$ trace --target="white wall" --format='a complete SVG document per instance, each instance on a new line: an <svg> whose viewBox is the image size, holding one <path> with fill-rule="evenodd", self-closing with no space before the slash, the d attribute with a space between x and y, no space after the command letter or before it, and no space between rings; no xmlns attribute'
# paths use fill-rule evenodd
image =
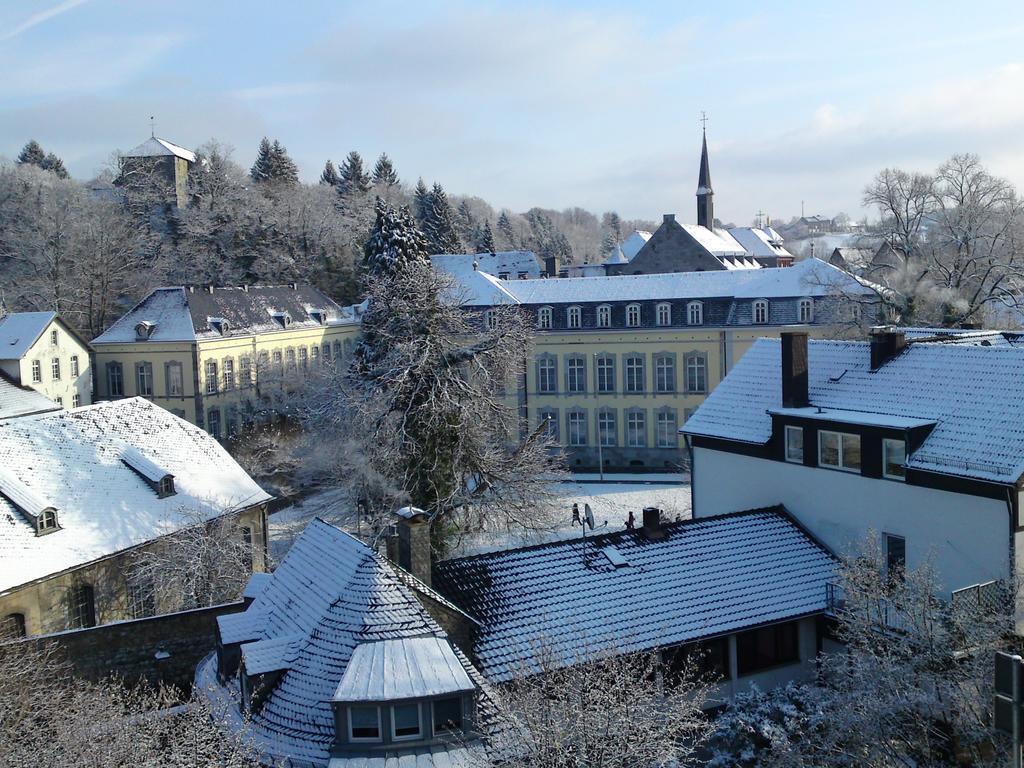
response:
<svg viewBox="0 0 1024 768"><path fill-rule="evenodd" d="M24 386L29 386L55 401L59 399L64 408L73 408L74 395L78 395L82 406L92 403L92 386L89 350L56 321L52 321L20 361L20 383ZM39 360L42 380L33 383L31 369L33 360ZM52 374L52 358L60 358L60 380L54 380ZM71 355L78 355L79 376L71 377ZM51 339L51 330L57 330L57 344L53 346Z"/></svg>
<svg viewBox="0 0 1024 768"><path fill-rule="evenodd" d="M905 536L908 566L915 567L931 549L945 591L1008 576L1010 524L1007 502L906 485L902 482L864 477L856 474L737 455L703 448L695 448L693 474L693 516L707 516L781 504L826 545L838 553L851 552L869 531Z"/></svg>

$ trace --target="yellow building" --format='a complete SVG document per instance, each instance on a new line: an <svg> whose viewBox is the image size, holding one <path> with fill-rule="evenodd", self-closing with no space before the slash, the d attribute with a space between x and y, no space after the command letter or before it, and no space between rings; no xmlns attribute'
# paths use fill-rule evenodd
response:
<svg viewBox="0 0 1024 768"><path fill-rule="evenodd" d="M504 281L476 270L455 273L468 297L467 306L483 314L482 322L488 322L488 306L513 304L521 306L534 319L536 330L532 359L528 364L520 405L529 429L545 422L567 452L571 468L598 468L600 459L606 469L664 470L679 467L682 460L678 429L757 338L791 330L806 330L812 337L835 337L841 324L851 324L858 307L843 295L862 294L866 300L874 294L846 273L814 258L792 267L622 276Z"/></svg>
<svg viewBox="0 0 1024 768"><path fill-rule="evenodd" d="M44 311L13 313L0 317L0 371L13 383L34 389L66 409L90 404L92 400L92 382L89 347L55 312Z"/></svg>
<svg viewBox="0 0 1024 768"><path fill-rule="evenodd" d="M128 565L139 549L157 546L183 528L226 517L237 520L238 544L251 550L251 567L259 572L266 568L266 505L271 499L214 439L198 428L139 397L6 420L0 433L0 634L17 635L49 633L149 615L162 609L152 584L141 584Z"/></svg>
<svg viewBox="0 0 1024 768"><path fill-rule="evenodd" d="M353 350L359 331L361 307L341 307L313 286L292 284L287 286L177 287L156 289L93 341L97 400L142 396L222 439L234 433L242 424L257 420L261 413L272 412L278 396L316 366L346 360Z"/></svg>

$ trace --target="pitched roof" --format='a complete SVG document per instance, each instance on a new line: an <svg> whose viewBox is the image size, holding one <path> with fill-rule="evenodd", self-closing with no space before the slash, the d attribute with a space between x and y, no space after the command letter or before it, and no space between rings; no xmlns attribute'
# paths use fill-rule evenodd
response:
<svg viewBox="0 0 1024 768"><path fill-rule="evenodd" d="M699 173L698 186L698 194L712 191L712 186L710 174L708 152L706 137L706 130L702 138L702 148Z"/></svg>
<svg viewBox="0 0 1024 768"><path fill-rule="evenodd" d="M698 299L727 297L743 299L834 295L841 290L847 292L872 293L852 276L818 259L805 259L792 267L749 270L728 270L638 275L503 281L477 272L467 287L470 296L467 305L486 306L498 303L547 304L613 301L634 301L660 299ZM485 285L489 290L480 289L477 285Z"/></svg>
<svg viewBox="0 0 1024 768"><path fill-rule="evenodd" d="M193 520L182 518L181 509L195 510L205 520L271 499L209 434L142 398L132 398L75 409L0 421L0 464L21 485L57 509L60 530L40 537L15 500L0 492L0 592L106 556L174 531ZM175 476L175 495L161 498L141 476L122 461L125 449L131 447Z"/></svg>
<svg viewBox="0 0 1024 768"><path fill-rule="evenodd" d="M284 671L257 713L253 714L248 733L270 755L323 765L329 761L328 751L334 739L334 721L330 701L352 695L361 700L367 696L410 694L453 683L486 689L484 678L453 645L388 562L352 536L316 518L309 524L245 612L218 618L222 642L247 642L241 646L244 659L252 659L259 669ZM386 659L406 659L401 674L390 675L373 665ZM485 692L481 699L481 712L487 718L494 711ZM437 762L416 762L417 766L443 765L443 749ZM444 661L443 670L419 661ZM338 765L363 765L356 760ZM393 756L389 753L377 753L380 758Z"/></svg>
<svg viewBox="0 0 1024 768"><path fill-rule="evenodd" d="M149 341L187 341L270 332L284 329L277 313L287 312L292 320L291 329L321 326L321 321L312 314L318 310L326 310L328 327L358 322L357 311L350 307L343 308L313 286L300 284L291 286L258 286L197 288L171 287L155 289L91 343L98 344L136 342L136 325L145 321L153 326ZM225 330L222 320L228 321Z"/></svg>
<svg viewBox="0 0 1024 768"><path fill-rule="evenodd" d="M768 231L755 227L737 227L727 230L730 234L744 249L749 257L792 257L783 245L780 237L771 235Z"/></svg>
<svg viewBox="0 0 1024 768"><path fill-rule="evenodd" d="M652 236L650 232L640 230L636 230L623 240L621 247L624 255L629 261L633 258Z"/></svg>
<svg viewBox="0 0 1024 768"><path fill-rule="evenodd" d="M845 421L869 423L887 417L934 422L935 426L918 449L909 456L906 467L1009 484L1024 474L1024 354L1024 347L916 342L875 371L870 371L870 350L868 342L811 341L808 351L810 405ZM771 410L781 408L781 342L776 339L759 339L684 425L682 432L753 443L765 443L771 437Z"/></svg>
<svg viewBox="0 0 1024 768"><path fill-rule="evenodd" d="M9 379L4 373L0 370L0 420L48 412L61 410L61 406L38 392L28 387L21 387Z"/></svg>
<svg viewBox="0 0 1024 768"><path fill-rule="evenodd" d="M649 541L640 531L625 531L558 542L444 561L434 567L435 584L482 623L474 648L479 667L492 681L504 681L534 663L537 652L550 653L557 664L572 664L581 644L598 649L610 644L621 653L669 646L826 610L826 584L833 576L834 560L828 552L808 537L780 507L667 524L665 539ZM615 565L620 555L629 565Z"/></svg>
<svg viewBox="0 0 1024 768"><path fill-rule="evenodd" d="M477 269L492 275L507 273L515 279L521 273L526 273L529 278L539 278L542 270L534 252L526 250L509 251L487 252L475 254L440 254L431 256L431 261L435 269L455 274L463 272L472 271L474 262L477 264Z"/></svg>
<svg viewBox="0 0 1024 768"><path fill-rule="evenodd" d="M191 162L195 162L197 158L195 153L166 140L154 136L122 155L126 157L143 157L176 156Z"/></svg>
<svg viewBox="0 0 1024 768"><path fill-rule="evenodd" d="M10 313L0 318L0 360L21 359L35 342L43 333L49 324L57 317L53 311L41 311L39 312L28 312Z"/></svg>

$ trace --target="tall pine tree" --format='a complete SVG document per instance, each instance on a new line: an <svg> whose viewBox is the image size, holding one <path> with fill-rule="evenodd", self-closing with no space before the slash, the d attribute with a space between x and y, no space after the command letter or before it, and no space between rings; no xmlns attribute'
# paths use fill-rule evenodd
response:
<svg viewBox="0 0 1024 768"><path fill-rule="evenodd" d="M356 151L351 151L341 165L339 169L339 191L345 194L369 192L371 184L369 176L364 170L361 155Z"/></svg>
<svg viewBox="0 0 1024 768"><path fill-rule="evenodd" d="M322 172L320 179L320 184L334 187L338 185L339 177L333 162L329 159L328 159Z"/></svg>
<svg viewBox="0 0 1024 768"><path fill-rule="evenodd" d="M416 225L407 207L396 208L377 196L375 206L375 222L364 247L364 268L367 273L375 276L392 275L409 263L429 263L427 242L423 234Z"/></svg>
<svg viewBox="0 0 1024 768"><path fill-rule="evenodd" d="M291 185L297 184L298 180L297 166L287 153L286 149L277 139L272 142L265 136L260 143L256 160L250 171L251 177L255 182Z"/></svg>
<svg viewBox="0 0 1024 768"><path fill-rule="evenodd" d="M45 157L40 167L44 169L52 172L62 179L68 179L69 175L60 157L51 152Z"/></svg>
<svg viewBox="0 0 1024 768"><path fill-rule="evenodd" d="M397 186L400 182L391 160L386 153L382 153L375 164L372 177L374 184L389 187Z"/></svg>
<svg viewBox="0 0 1024 768"><path fill-rule="evenodd" d="M414 191L414 206L413 211L417 222L422 229L425 225L429 214L430 204L430 193L421 176L418 181Z"/></svg>
<svg viewBox="0 0 1024 768"><path fill-rule="evenodd" d="M457 232L452 208L445 192L439 183L435 183L429 195L426 219L424 223L424 231L431 254L438 254L459 253L462 248Z"/></svg>
<svg viewBox="0 0 1024 768"><path fill-rule="evenodd" d="M272 162L272 147L268 137L263 137L259 145L257 157L253 165L250 170L250 177L257 182L269 181Z"/></svg>
<svg viewBox="0 0 1024 768"><path fill-rule="evenodd" d="M495 244L493 234L489 221L485 219L484 224L479 237L476 243L476 251L479 253L495 253Z"/></svg>
<svg viewBox="0 0 1024 768"><path fill-rule="evenodd" d="M26 144L17 158L17 163L24 165L30 164L38 167L42 167L45 157L45 153L39 143L33 139Z"/></svg>
<svg viewBox="0 0 1024 768"><path fill-rule="evenodd" d="M505 238L510 248L517 249L520 245L507 210L502 210L497 221L497 227L499 231Z"/></svg>

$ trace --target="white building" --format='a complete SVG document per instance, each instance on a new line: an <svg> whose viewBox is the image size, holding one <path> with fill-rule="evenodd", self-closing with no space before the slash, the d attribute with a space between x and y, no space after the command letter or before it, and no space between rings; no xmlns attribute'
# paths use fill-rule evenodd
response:
<svg viewBox="0 0 1024 768"><path fill-rule="evenodd" d="M24 312L8 314L0 318L0 371L16 384L32 388L66 409L92 403L92 386L89 347L82 338L53 312Z"/></svg>
<svg viewBox="0 0 1024 768"><path fill-rule="evenodd" d="M985 338L922 336L908 343L904 332L882 328L867 342L811 341L802 333L784 333L781 340L759 339L683 427L693 462L693 514L698 517L780 503L825 544L837 552L854 552L871 530L882 538L890 566L916 566L931 556L946 593L1009 576L1022 565L1021 485L1024 480L1024 349L1002 335L998 345Z"/></svg>

